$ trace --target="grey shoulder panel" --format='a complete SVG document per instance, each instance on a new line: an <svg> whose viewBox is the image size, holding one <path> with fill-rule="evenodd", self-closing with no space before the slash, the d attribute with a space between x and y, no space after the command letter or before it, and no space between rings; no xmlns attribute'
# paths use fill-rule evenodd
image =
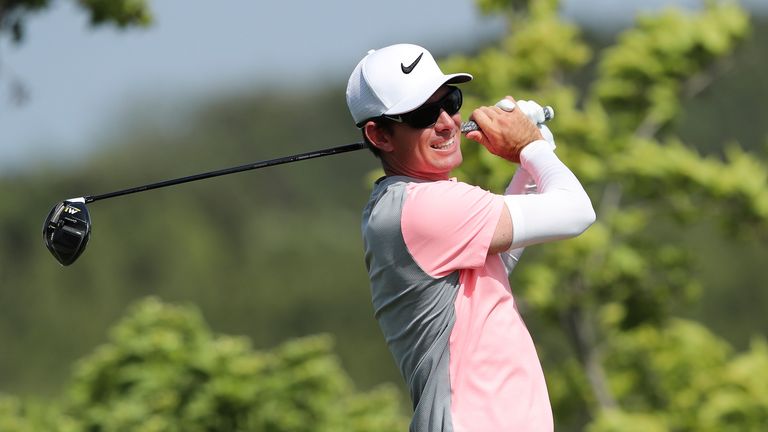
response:
<svg viewBox="0 0 768 432"><path fill-rule="evenodd" d="M410 254L403 239L401 228L401 217L408 182L408 178L387 178L377 184L363 213L362 227L366 262L370 278L374 313L391 351L409 388L414 406L414 415L411 431L452 431L450 412L449 339L455 319L454 302L459 286L459 273L455 272L445 277L436 279L423 272Z"/></svg>

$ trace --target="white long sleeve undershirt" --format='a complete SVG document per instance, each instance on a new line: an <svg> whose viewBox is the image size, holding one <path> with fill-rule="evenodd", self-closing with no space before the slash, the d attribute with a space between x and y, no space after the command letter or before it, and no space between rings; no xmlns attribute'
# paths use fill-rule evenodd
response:
<svg viewBox="0 0 768 432"><path fill-rule="evenodd" d="M512 219L513 231L513 238L510 251L534 244L574 237L586 230L595 221L596 216L590 200L577 178L557 157L553 151L551 144L543 140L538 140L526 146L521 153L521 168L526 171L515 175L504 198ZM525 185L529 180L522 177L528 172L537 186L537 194L521 194L519 185Z"/></svg>
<svg viewBox="0 0 768 432"><path fill-rule="evenodd" d="M505 195L514 195L530 193L529 186L531 185L535 185L533 178L524 168L520 167L519 166L505 191ZM513 271L520 259L525 249L524 247L519 247L514 249L511 248L506 251L501 253L500 256L506 268L508 275Z"/></svg>

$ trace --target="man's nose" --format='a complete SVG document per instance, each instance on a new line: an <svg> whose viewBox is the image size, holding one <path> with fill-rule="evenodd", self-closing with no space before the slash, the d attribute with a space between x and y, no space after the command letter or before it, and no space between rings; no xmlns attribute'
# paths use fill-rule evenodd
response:
<svg viewBox="0 0 768 432"><path fill-rule="evenodd" d="M440 114L435 125L435 130L439 132L456 128L456 122L454 121L452 116L448 114L445 110L441 110Z"/></svg>

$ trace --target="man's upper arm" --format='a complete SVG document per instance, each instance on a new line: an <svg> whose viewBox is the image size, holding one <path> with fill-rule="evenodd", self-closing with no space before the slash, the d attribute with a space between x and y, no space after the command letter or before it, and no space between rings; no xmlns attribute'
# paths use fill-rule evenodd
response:
<svg viewBox="0 0 768 432"><path fill-rule="evenodd" d="M502 210L494 233L491 242L488 252L488 254L496 254L509 250L513 240L513 222L508 207L505 205Z"/></svg>

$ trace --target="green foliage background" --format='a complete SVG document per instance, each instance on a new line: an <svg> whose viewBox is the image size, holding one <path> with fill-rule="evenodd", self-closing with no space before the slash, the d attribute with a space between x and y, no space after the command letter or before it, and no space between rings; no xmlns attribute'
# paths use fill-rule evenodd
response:
<svg viewBox="0 0 768 432"><path fill-rule="evenodd" d="M41 245L40 222L55 201L359 140L344 103L342 82L308 95L285 90L244 92L207 102L174 121L151 111L131 117L105 148L80 163L51 163L24 174L0 176L0 331L0 405L0 430L135 430L204 430L299 430L311 423L319 430L401 430L408 409L400 378L373 319L359 233L359 214L369 191L367 176L377 165L372 155L362 152L184 185L90 205L95 230L87 252L70 268L60 268ZM556 16L557 1L478 1L483 11L507 14L511 31L503 40L472 53L443 59L443 69L471 71L477 79L466 86L466 115L478 104L491 104L507 93L555 106L558 115L552 125L560 155L585 183L597 209L598 222L579 239L529 249L511 280L543 361L559 430L758 430L768 422L766 280L768 200L766 157L768 148L766 58L768 28L731 4L714 3L696 14L670 10L640 19L635 27L614 38L587 34ZM458 176L499 191L512 175L513 167L464 142L465 163ZM401 392L377 385L392 382Z"/></svg>
<svg viewBox="0 0 768 432"><path fill-rule="evenodd" d="M401 430L407 427L407 419L400 414L397 393L392 386L382 386L368 393L357 393L332 352L331 339L326 336L316 336L290 341L268 352L253 352L246 337L213 336L194 307L174 307L150 298L134 306L127 316L111 331L109 341L78 363L65 399L59 405L39 406L20 403L12 398L0 398L0 431L129 431L224 431L247 430L282 431L382 431Z"/></svg>

